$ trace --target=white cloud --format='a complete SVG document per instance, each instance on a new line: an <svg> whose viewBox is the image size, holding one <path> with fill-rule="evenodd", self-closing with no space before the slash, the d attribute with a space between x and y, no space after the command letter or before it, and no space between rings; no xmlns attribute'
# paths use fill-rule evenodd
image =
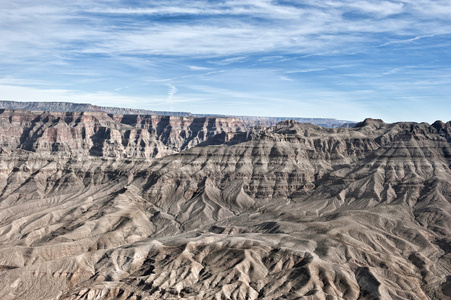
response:
<svg viewBox="0 0 451 300"><path fill-rule="evenodd" d="M340 3L339 6L343 6L350 9L366 14L374 15L378 17L386 17L392 15L399 14L403 12L406 6L402 3L396 3L388 1L348 1L350 2Z"/></svg>
<svg viewBox="0 0 451 300"><path fill-rule="evenodd" d="M279 75L279 79L285 81L293 81L293 80L286 76L281 75L280 77Z"/></svg>
<svg viewBox="0 0 451 300"><path fill-rule="evenodd" d="M256 15L276 19L286 19L293 18L297 19L305 14L305 10L297 8L293 6L276 5L273 1L262 0L256 1L242 1L230 1L211 3L204 1L189 1L167 2L161 1L153 6L138 7L130 8L129 6L125 7L99 7L92 9L88 9L87 12L103 14L124 15L203 15L201 16L210 15L235 16L246 15Z"/></svg>
<svg viewBox="0 0 451 300"><path fill-rule="evenodd" d="M425 35L420 36L416 36L412 38L406 39L393 40L393 41L386 42L380 45L382 47L391 45L396 44L401 44L413 42L422 39L427 38L434 37L438 35L442 35L451 34L451 32L446 32L448 33L440 33Z"/></svg>
<svg viewBox="0 0 451 300"><path fill-rule="evenodd" d="M303 73L316 72L320 71L327 70L327 68L311 68L307 69L303 69L295 70L286 71L285 73L289 74L296 73Z"/></svg>
<svg viewBox="0 0 451 300"><path fill-rule="evenodd" d="M220 60L211 61L209 62L218 65L227 65L232 64L245 62L248 58L244 56L239 56L241 57L232 57Z"/></svg>
<svg viewBox="0 0 451 300"><path fill-rule="evenodd" d="M194 71L198 71L211 70L211 68L196 66L188 66L189 69Z"/></svg>
<svg viewBox="0 0 451 300"><path fill-rule="evenodd" d="M175 86L171 84L167 84L168 88L169 88L168 91L168 100L171 100L174 95L175 95L178 90Z"/></svg>

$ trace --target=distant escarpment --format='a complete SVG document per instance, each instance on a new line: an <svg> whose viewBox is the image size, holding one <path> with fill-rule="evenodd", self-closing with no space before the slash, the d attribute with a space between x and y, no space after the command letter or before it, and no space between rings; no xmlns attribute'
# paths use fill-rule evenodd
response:
<svg viewBox="0 0 451 300"><path fill-rule="evenodd" d="M138 115L157 115L168 116L191 117L192 113L187 112L157 111L141 109L136 109L116 107L112 107L100 106L87 103L54 102L38 102L34 101L32 102L14 101L0 100L0 109L26 110L33 111L69 112L102 112L110 114L124 114L128 115L133 114Z"/></svg>
<svg viewBox="0 0 451 300"><path fill-rule="evenodd" d="M254 126L266 126L271 127L284 120L292 119L301 123L309 123L327 128L342 127L340 126L351 127L355 124L350 121L346 121L327 118L308 118L270 117L240 116L205 114L193 114L189 112L158 111L142 109L136 109L116 107L96 106L98 105L63 102L25 102L0 100L0 109L15 109L37 111L64 112L102 112L110 114L137 115L172 116L184 117L229 118L235 118L240 119L245 126L249 129Z"/></svg>
<svg viewBox="0 0 451 300"><path fill-rule="evenodd" d="M325 128L287 120L273 127L256 126L243 132L241 120L226 118L195 118L113 115L102 113L34 113L19 111L1 111L0 191L0 299L372 299L446 299L451 297L451 122L387 124L380 120L366 119L354 128ZM151 153L158 146L157 155Z"/></svg>

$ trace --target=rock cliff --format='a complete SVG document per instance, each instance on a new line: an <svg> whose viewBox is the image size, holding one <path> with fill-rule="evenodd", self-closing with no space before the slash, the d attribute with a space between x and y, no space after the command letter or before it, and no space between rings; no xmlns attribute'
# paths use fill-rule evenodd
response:
<svg viewBox="0 0 451 300"><path fill-rule="evenodd" d="M75 114L36 113L4 110L1 114L0 198L0 299L445 299L451 296L450 238L451 234L451 122L386 124L379 120L366 119L354 128L327 128L285 121L271 128L257 127L250 131L240 132L240 123L232 119L197 119L147 117L83 113ZM148 154L142 131L146 131L154 146L165 147L160 156ZM196 122L198 130L186 130ZM144 144L136 141L139 135Z"/></svg>
<svg viewBox="0 0 451 300"><path fill-rule="evenodd" d="M0 139L2 151L7 152L18 148L44 154L53 154L59 156L73 156L86 155L110 157L159 157L178 152L208 141L224 140L227 133L241 132L245 130L243 124L239 119L229 118L187 117L142 115L114 115L101 112L36 112L12 110L0 110Z"/></svg>

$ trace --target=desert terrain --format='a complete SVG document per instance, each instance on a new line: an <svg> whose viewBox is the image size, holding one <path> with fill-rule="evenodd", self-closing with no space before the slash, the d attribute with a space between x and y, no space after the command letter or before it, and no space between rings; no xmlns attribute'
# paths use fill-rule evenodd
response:
<svg viewBox="0 0 451 300"><path fill-rule="evenodd" d="M0 115L0 299L284 299L449 299L451 295L451 122L387 124L380 120L367 119L350 128L327 128L285 120L275 126L246 126L240 118L109 114L104 112L50 112L2 109Z"/></svg>

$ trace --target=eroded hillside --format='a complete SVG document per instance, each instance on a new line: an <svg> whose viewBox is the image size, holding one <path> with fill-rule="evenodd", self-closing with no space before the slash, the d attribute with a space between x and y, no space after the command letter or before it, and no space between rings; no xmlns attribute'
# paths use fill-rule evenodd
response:
<svg viewBox="0 0 451 300"><path fill-rule="evenodd" d="M450 238L451 234L451 122L389 124L369 119L354 128L329 129L288 121L271 128L259 127L245 133L238 121L231 119L201 119L180 118L146 117L83 113L33 113L22 111L3 111L1 115L0 222L0 299L445 299L451 296Z"/></svg>

